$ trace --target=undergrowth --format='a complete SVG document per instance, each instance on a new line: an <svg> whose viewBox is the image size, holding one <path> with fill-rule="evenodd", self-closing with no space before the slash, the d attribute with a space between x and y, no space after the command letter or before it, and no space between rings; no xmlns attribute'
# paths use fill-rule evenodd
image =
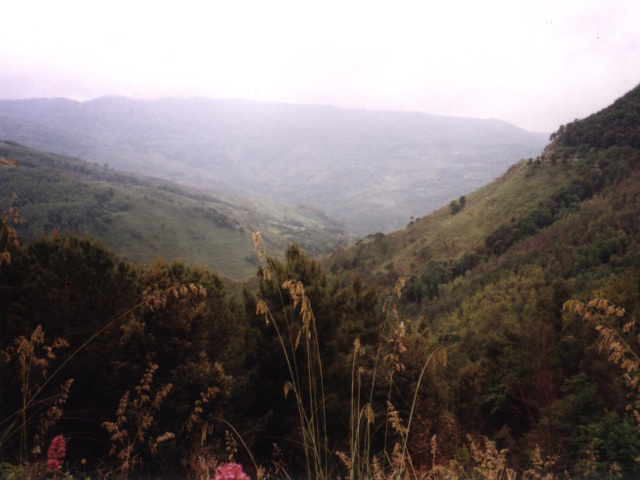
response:
<svg viewBox="0 0 640 480"><path fill-rule="evenodd" d="M316 480L345 479L353 480L536 479L550 480L567 476L557 468L557 458L544 456L536 446L531 452L528 467L520 470L512 465L507 449L500 449L487 437L467 437L452 456L440 451L437 435L433 434L420 451L411 447L420 389L427 374L446 365L446 348L433 345L418 369L405 409L398 408L394 395L401 387L397 380L405 372L411 337L421 335L403 321L397 307L405 281L400 277L382 305L384 319L379 328L376 344L367 346L358 338L352 338L352 348L347 358L350 381L348 420L343 443L331 443L328 427L328 396L321 346L313 307L301 280L279 279L257 231L253 241L260 260L263 280L277 284L284 315L283 321L276 318L265 301L259 300L256 305L257 315L275 331L289 378L282 386L282 395L293 400L297 417L297 433L303 458L305 478ZM251 447L231 424L222 418L214 419L227 430L224 445L208 443L215 426L203 417L207 404L220 393L215 387L203 391L174 431L154 430L154 419L174 386L169 382L154 386L158 365L150 362L138 383L122 395L113 418L102 423L110 445L109 455L100 467L87 473L83 460L71 465L66 462L65 437L56 431L73 386L73 379L63 378L66 366L75 356L109 328L124 321L137 309L164 309L169 297L206 296L206 292L199 284L177 285L151 294L93 334L75 351L56 363L58 353L70 347L65 337L47 341L42 326L37 326L30 335L17 338L1 352L5 365L12 365L19 380L22 401L19 409L3 417L0 432L0 455L18 460L0 464L0 474L8 479L63 478L131 479L144 471L143 458L163 455L163 444L189 441L188 453L181 458L185 478L200 479L248 478L242 468L234 466L238 458L249 459L245 467L257 479L292 478L291 465L284 460L276 444L272 460L258 464L252 455ZM627 316L626 311L598 299L585 305L575 302L567 303L564 308L594 322L602 337L602 348L610 361L622 368L630 396L629 409L640 424L637 406L640 401L640 360L633 347L629 332L636 328L636 319L628 319L619 329L612 321ZM586 478L597 473L594 466L598 451L594 445L593 458L585 460L582 470ZM618 474L615 463L607 474L614 477ZM383 403L378 397L381 389L387 392Z"/></svg>

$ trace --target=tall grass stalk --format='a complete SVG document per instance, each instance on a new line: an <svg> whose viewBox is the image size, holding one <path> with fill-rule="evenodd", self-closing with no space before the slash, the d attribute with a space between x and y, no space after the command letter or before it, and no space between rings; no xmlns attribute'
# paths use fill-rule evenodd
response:
<svg viewBox="0 0 640 480"><path fill-rule="evenodd" d="M377 345L369 394L368 402L360 409L361 383L361 378L358 373L357 379L358 389L354 396L355 376L356 372L355 363L358 356L363 356L367 354L357 338L354 342L354 349L352 365L351 400L352 407L350 424L349 441L351 450L348 464L350 480L357 478L373 478L375 472L372 471L373 461L371 450L373 435L372 427L374 426L375 415L372 406L378 372L382 358L382 350L388 327L392 321L399 322L399 316L397 310L396 299L400 299L405 282L403 278L399 278L396 282L391 296L383 302L382 309L386 316L379 329ZM387 403L390 403L393 383L393 367L389 373L389 388L387 392ZM387 451L389 435L389 423L385 421L385 429L383 447L383 451ZM360 438L360 427L364 416L366 423L364 439ZM383 464L379 468L384 471L388 459L387 455L383 455ZM362 450L359 446L363 441Z"/></svg>
<svg viewBox="0 0 640 480"><path fill-rule="evenodd" d="M326 470L326 463L321 460L319 447L322 443L322 439L318 437L318 430L314 419L317 408L316 398L312 387L310 387L309 405L308 412L305 406L305 400L302 394L301 382L295 357L296 343L291 343L289 351L282 331L271 312L263 301L259 301L257 305L257 315L263 315L267 324L273 325L286 362L290 378L283 386L285 398L292 393L295 399L301 436L307 471L313 471L321 478L326 478L323 474ZM288 337L291 341L290 321L286 321ZM314 379L313 370L310 369L309 374L310 383Z"/></svg>
<svg viewBox="0 0 640 480"><path fill-rule="evenodd" d="M259 254L259 259L264 279L269 281L273 279L277 284L283 311L286 331L283 332L264 301L259 300L256 309L257 314L263 317L267 323L273 325L279 343L282 349L289 373L290 379L284 386L285 398L292 392L295 400L307 472L312 473L314 478L320 480L329 480L328 458L329 454L327 447L328 443L326 415L325 394L322 372L322 365L314 314L301 282L288 280L281 284L268 259L265 268L261 265L264 252L264 245L259 249L262 240L258 231L253 233L254 246ZM288 309L282 293L283 290L288 292L291 299L290 310L295 311L299 306L302 323L297 335L292 329L293 319L289 318ZM296 354L303 338L306 364L306 389L297 364ZM303 390L307 390L306 396Z"/></svg>
<svg viewBox="0 0 640 480"><path fill-rule="evenodd" d="M585 322L592 323L600 335L600 343L599 350L607 354L607 358L609 362L620 367L624 372L623 377L628 388L630 401L626 408L632 413L639 429L640 427L640 412L637 407L640 403L640 357L637 352L638 345L634 348L627 340L625 336L633 338L640 344L640 337L637 333L638 321L623 308L615 305L604 299L594 299L585 304L576 300L570 300L563 305L563 309L580 315ZM616 324L623 322L621 327Z"/></svg>
<svg viewBox="0 0 640 480"><path fill-rule="evenodd" d="M21 394L21 408L12 415L8 416L0 425L12 422L4 430L0 438L0 446L4 445L5 440L20 431L20 458L25 459L27 455L27 439L28 425L34 421L28 413L32 407L48 406L47 413L59 408L60 401L66 400L65 392L44 399L40 399L40 392L52 379L48 371L51 363L56 357L55 351L64 347L68 347L68 343L63 339L57 339L50 345L45 344L42 326L37 326L28 339L22 336L14 340L10 346L2 352L5 362L9 363L12 359L17 358L20 372ZM67 382L66 394L71 384ZM41 352L41 356L38 355L38 348ZM47 426L41 425L43 430ZM41 423L45 420L43 416Z"/></svg>
<svg viewBox="0 0 640 480"><path fill-rule="evenodd" d="M391 404L394 382L394 372L404 370L400 357L407 350L402 342L405 332L404 323L399 320L396 302L401 296L404 280L399 278L393 290L393 295L383 303L383 311L387 314L380 328L367 404L362 405L362 367L358 367L358 357L363 357L367 354L358 337L354 340L352 352L349 356L351 381L350 392L349 433L349 454L335 452L348 469L349 480L379 478L388 468L393 470L384 477L402 479L407 473L406 464L412 461L407 455L410 426L414 415L420 387L428 366L437 361L446 361L446 349L440 347L431 352L422 367L414 392L407 426L403 427L398 413ZM258 315L264 318L267 324L272 324L285 359L290 379L284 386L284 396L294 395L299 421L299 428L307 469L307 478L317 480L329 480L330 468L326 416L326 400L322 368L322 363L314 314L301 282L288 279L281 284L275 275L269 259L265 267L261 267L264 280L276 282L283 308L285 332L283 331L264 301L259 299L256 309ZM381 362L389 363L387 402L388 407L384 429L383 462L381 467L378 458L371 452L375 431L375 419L373 403ZM296 362L296 353L302 342L304 346L306 363L305 377L301 375ZM388 330L394 324L393 352L384 356L383 348ZM301 326L297 332L292 331L293 320L288 314L299 307ZM260 248L261 240L259 232L254 232L254 244L261 263L265 247ZM392 430L400 435L400 440L395 442L393 458L387 453L390 447L390 434ZM286 291L292 300L288 309L282 291ZM303 377L307 383L304 394L303 389Z"/></svg>
<svg viewBox="0 0 640 480"><path fill-rule="evenodd" d="M141 308L145 307L154 308L154 305L161 303L161 299L173 295L181 295L185 292L191 292L195 294L206 294L205 289L191 284L188 289L183 289L178 286L173 286L146 298L122 312L94 333L64 359L51 374L47 371L40 375L41 381L33 386L31 382L31 371L34 365L47 369L51 360L55 360L54 349L69 346L65 339L56 339L50 346L44 345L44 332L39 324L28 340L24 336L15 339L10 347L1 352L5 361L9 361L17 354L21 365L21 379L22 401L20 409L6 416L0 423L0 448L11 438L18 433L22 436L20 442L21 446L20 461L25 461L28 453L27 442L27 427L35 421L32 417L32 411L38 407L57 402L61 395L67 395L70 382L66 382L66 392L48 397L43 398L43 391L77 355L97 338L109 329ZM46 354L41 358L37 357L34 348L39 345Z"/></svg>
<svg viewBox="0 0 640 480"><path fill-rule="evenodd" d="M438 347L428 357L422 369L416 386L409 416L407 423L407 432L404 436L401 455L401 461L403 465L407 450L407 445L416 403L420 386L426 370L432 359L435 361L440 360L441 363L446 363L446 349L443 347ZM400 479L403 475L402 471L398 470L396 473L396 478Z"/></svg>

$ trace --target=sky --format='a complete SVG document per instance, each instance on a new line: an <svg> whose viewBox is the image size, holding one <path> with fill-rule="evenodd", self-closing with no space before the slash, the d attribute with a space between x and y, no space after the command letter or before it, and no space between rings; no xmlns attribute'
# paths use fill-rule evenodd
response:
<svg viewBox="0 0 640 480"><path fill-rule="evenodd" d="M602 109L640 83L640 0L489 0L387 1L331 0L313 1L249 0L148 2L139 0L46 1L16 0L3 3L0 30L0 99L63 97L83 101L105 95L120 95L141 99L178 97L242 98L259 101L316 104L365 109L415 111L448 116L500 119L532 131L552 132L559 126Z"/></svg>

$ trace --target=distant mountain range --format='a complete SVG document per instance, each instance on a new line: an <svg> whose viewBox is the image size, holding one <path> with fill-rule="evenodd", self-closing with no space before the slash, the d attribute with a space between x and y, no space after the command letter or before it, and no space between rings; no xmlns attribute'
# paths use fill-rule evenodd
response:
<svg viewBox="0 0 640 480"><path fill-rule="evenodd" d="M500 121L441 117L418 113L353 110L329 107L258 103L238 100L176 99L142 101L119 97L105 97L82 103L64 99L38 99L0 102L0 138L15 141L32 148L76 157L120 170L152 176L182 184L254 199L257 205L267 200L313 208L342 223L346 229L359 234L391 231L408 223L411 217L421 216L492 180L520 159L538 156L546 144L548 134L528 132Z"/></svg>

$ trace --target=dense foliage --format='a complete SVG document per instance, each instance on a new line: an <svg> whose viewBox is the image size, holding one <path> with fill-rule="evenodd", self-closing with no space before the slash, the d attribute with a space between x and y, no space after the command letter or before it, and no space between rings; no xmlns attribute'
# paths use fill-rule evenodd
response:
<svg viewBox="0 0 640 480"><path fill-rule="evenodd" d="M640 86L637 86L624 96L605 109L582 120L577 120L561 127L551 136L551 140L557 140L560 144L568 147L593 148L607 149L616 146L620 147L629 146L636 149L640 148Z"/></svg>
<svg viewBox="0 0 640 480"><path fill-rule="evenodd" d="M49 356L45 347L35 345L33 364L42 347L48 375L30 371L28 379L16 375L18 357L3 365L2 412L23 412L31 419L23 432L9 428L2 449L7 453L20 451L20 444L44 427L36 421L56 397L60 383L74 379L63 414L55 429L71 437L70 448L73 456L84 457L92 464L108 455L110 448L109 436L102 425L115 416L121 397L133 389L152 364L154 389L170 388L160 414L156 414L146 435L153 436L169 430L182 438L166 454L166 460L179 458L202 435L185 427L202 393L207 395L208 411L199 420L201 429L214 415L220 415L230 396L233 377L229 374L238 372L247 354L243 346L246 333L243 310L226 295L222 280L211 272L177 263L156 262L148 266L135 266L123 262L92 240L65 233L33 242L14 252L11 263L2 266L0 316L4 349L22 348L11 339L32 339L32 332L41 329L44 333L44 344L48 345L57 338L64 338L67 347ZM132 408L125 416L136 415Z"/></svg>

